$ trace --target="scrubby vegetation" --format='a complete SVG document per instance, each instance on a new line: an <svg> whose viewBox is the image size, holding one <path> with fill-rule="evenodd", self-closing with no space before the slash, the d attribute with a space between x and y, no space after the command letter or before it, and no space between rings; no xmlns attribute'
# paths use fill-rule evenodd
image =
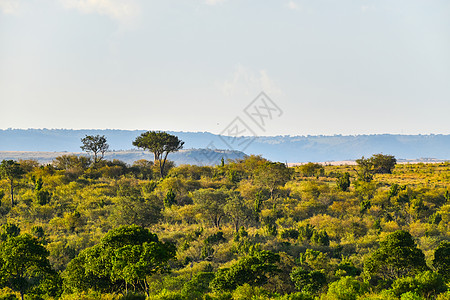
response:
<svg viewBox="0 0 450 300"><path fill-rule="evenodd" d="M129 166L121 161L93 160L87 157L62 156L49 165L40 165L34 161L3 162L0 186L0 289L0 299L178 299L449 299L450 257L450 163L432 164L396 164L392 157L376 157L360 160L360 166L325 166L310 164L292 168L254 156L213 167L185 165L175 167L169 160L164 164L140 160ZM14 168L14 172L7 173L8 167Z"/></svg>

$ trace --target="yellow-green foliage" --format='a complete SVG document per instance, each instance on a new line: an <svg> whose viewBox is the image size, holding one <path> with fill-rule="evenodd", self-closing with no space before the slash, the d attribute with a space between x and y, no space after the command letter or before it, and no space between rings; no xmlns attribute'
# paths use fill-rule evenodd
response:
<svg viewBox="0 0 450 300"><path fill-rule="evenodd" d="M311 270L322 270L327 276L328 287L334 282L333 289L323 288L315 297L330 299L341 293L340 289L346 284L352 292L351 299L384 299L390 295L381 293L390 285L374 287L370 292L363 289L354 292L357 283L369 280L362 272L366 260L390 233L400 230L408 231L424 254L429 268L433 269L434 252L441 241L450 240L450 163L426 164L397 164L391 174L375 174L372 182L357 182L356 166L309 165L291 168L287 173L282 165L276 165L284 179L273 178L264 173L271 164L261 157L253 156L215 167L181 166L171 168L166 178L160 179L156 171L144 168L155 168L151 163L139 163L139 172L119 162L104 162L96 168L70 157L45 167L29 161L22 164L27 173L20 179L15 192L16 204L11 208L7 179L0 180L0 224L13 223L18 225L23 233L36 234L36 226L42 227L44 234L38 239L49 250L49 259L54 269L64 271L68 263L84 249L96 245L109 230L120 225L140 224L147 227L163 241L173 243L177 246L176 259L170 262L171 273L154 275L145 281L153 292L148 299L185 299L181 292L185 283L201 272L214 272L230 266L240 258L258 250L269 250L280 254L282 258L278 266L282 271L270 278L264 286L242 285L230 294L216 295L207 290L205 299L251 299L290 299L287 295L292 293L292 299L309 299L307 295L297 292L289 276L293 268L301 266ZM241 199L242 214L225 210L225 205L218 206L214 212L220 220L214 223L207 208L200 205L195 192L199 190L221 190L228 197L225 202ZM125 287L118 284L110 294L91 291L74 295L63 294L62 299L121 299ZM50 194L48 203L37 202L35 187L37 178L42 178L42 188ZM351 185L348 191L341 191L336 186L337 177L346 172L350 174ZM339 266L348 261L357 271L352 278L342 279L350 271ZM168 192L175 193L173 204L169 205L163 201ZM127 287L130 292L142 293L142 286ZM436 299L449 299L447 293L439 295ZM211 236L219 234L224 238L216 241ZM14 292L3 289L0 296Z"/></svg>

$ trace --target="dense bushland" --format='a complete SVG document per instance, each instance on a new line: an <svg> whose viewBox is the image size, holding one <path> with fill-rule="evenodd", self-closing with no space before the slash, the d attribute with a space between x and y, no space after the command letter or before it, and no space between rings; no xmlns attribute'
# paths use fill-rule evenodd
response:
<svg viewBox="0 0 450 300"><path fill-rule="evenodd" d="M450 164L395 164L394 158L377 156L360 160L360 166L324 166L312 163L296 167L289 167L254 156L213 167L185 165L176 167L169 161L163 164L142 160L129 165L119 161L95 160L82 156L61 156L50 165L39 165L36 161L3 162L3 169L12 166L14 173L3 173L0 183L0 299L24 298L29 299L363 299L449 299L450 257Z"/></svg>

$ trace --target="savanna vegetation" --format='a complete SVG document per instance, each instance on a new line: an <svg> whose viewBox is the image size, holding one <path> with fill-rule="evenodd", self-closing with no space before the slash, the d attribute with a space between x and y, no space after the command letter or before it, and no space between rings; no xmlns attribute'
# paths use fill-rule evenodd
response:
<svg viewBox="0 0 450 300"><path fill-rule="evenodd" d="M155 161L140 160L131 165L116 160L108 161L102 157L108 148L105 137L85 137L82 147L92 156L62 155L46 166L33 161L3 161L0 166L0 299L306 299L450 299L450 163L430 164L396 164L395 157L380 154L358 160L358 166L333 166L310 163L294 168L253 155L241 160L225 161L219 166L174 165L167 159L169 154L184 146L180 140L164 133L149 132L136 139L133 145L154 152Z"/></svg>

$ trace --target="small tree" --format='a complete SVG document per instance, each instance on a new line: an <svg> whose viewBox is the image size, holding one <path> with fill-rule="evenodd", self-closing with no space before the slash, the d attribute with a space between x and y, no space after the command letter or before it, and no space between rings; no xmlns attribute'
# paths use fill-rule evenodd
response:
<svg viewBox="0 0 450 300"><path fill-rule="evenodd" d="M324 168L321 164L309 162L298 167L298 169L303 175L304 176L309 177L316 176L320 175L324 173Z"/></svg>
<svg viewBox="0 0 450 300"><path fill-rule="evenodd" d="M104 135L100 136L101 135L90 136L92 135L86 135L85 137L80 140L83 144L83 145L79 147L84 151L88 153L92 153L93 154L94 164L96 164L104 158L104 154L108 151L109 147L109 146L106 139Z"/></svg>
<svg viewBox="0 0 450 300"><path fill-rule="evenodd" d="M0 173L1 177L6 179L9 181L10 187L11 207L15 206L14 205L14 190L16 186L15 183L16 180L20 179L25 172L24 171L21 167L20 164L12 160L3 160L0 165Z"/></svg>
<svg viewBox="0 0 450 300"><path fill-rule="evenodd" d="M371 164L372 162L373 168L373 172L376 174L391 174L395 166L397 161L395 157L391 155L378 154L374 154L370 159Z"/></svg>
<svg viewBox="0 0 450 300"><path fill-rule="evenodd" d="M155 131L148 131L143 133L135 139L132 144L137 147L152 152L154 155L154 162L159 164L160 174L161 178L165 177L164 176L164 168L166 163L167 157L169 153L175 152L183 148L184 142L180 140L176 136L169 134L165 132Z"/></svg>
<svg viewBox="0 0 450 300"><path fill-rule="evenodd" d="M253 211L251 208L244 200L240 195L236 194L232 194L227 200L227 202L224 207L224 212L233 224L236 233L238 233L240 227L249 219L253 216Z"/></svg>
<svg viewBox="0 0 450 300"><path fill-rule="evenodd" d="M260 166L256 169L253 180L256 185L259 186L268 188L271 198L274 198L274 193L278 187L284 186L291 178L291 170L284 163L274 162L265 162Z"/></svg>
<svg viewBox="0 0 450 300"><path fill-rule="evenodd" d="M214 279L212 280L210 285L214 291L231 291L246 283L253 286L259 286L265 284L268 280L269 276L273 276L280 271L276 265L280 260L280 255L269 251L260 251L258 252L254 252L240 259L229 268L223 268L218 270Z"/></svg>
<svg viewBox="0 0 450 300"><path fill-rule="evenodd" d="M341 279L330 284L327 295L332 299L343 300L356 300L359 295L365 292L366 288L363 283L360 282L354 278L350 276L347 276L340 278Z"/></svg>
<svg viewBox="0 0 450 300"><path fill-rule="evenodd" d="M164 198L163 201L165 207L170 207L175 204L177 203L176 200L176 193L172 190L174 189L169 189Z"/></svg>
<svg viewBox="0 0 450 300"><path fill-rule="evenodd" d="M229 195L228 191L222 189L216 190L210 188L208 189L199 189L192 193L192 197L195 205L197 206L204 216L204 218L210 221L212 225L216 227L220 227L221 221L225 217L225 213L224 209L228 199Z"/></svg>
<svg viewBox="0 0 450 300"><path fill-rule="evenodd" d="M339 176L336 182L336 185L338 189L345 192L346 191L347 191L350 186L350 174L347 172L345 172L345 173Z"/></svg>
<svg viewBox="0 0 450 300"><path fill-rule="evenodd" d="M375 154L371 157L366 159L364 156L360 159L357 159L356 162L358 165L358 179L366 182L370 182L373 178L373 174L391 174L397 162L394 156L390 155L379 154Z"/></svg>
<svg viewBox="0 0 450 300"><path fill-rule="evenodd" d="M296 267L290 275L291 279L294 283L297 289L311 294L317 293L326 283L326 276L323 271L311 270L306 269L302 267Z"/></svg>
<svg viewBox="0 0 450 300"><path fill-rule="evenodd" d="M364 158L364 155L361 159L357 159L356 162L358 166L357 174L358 180L365 182L369 182L372 181L373 177L373 166L369 159Z"/></svg>

